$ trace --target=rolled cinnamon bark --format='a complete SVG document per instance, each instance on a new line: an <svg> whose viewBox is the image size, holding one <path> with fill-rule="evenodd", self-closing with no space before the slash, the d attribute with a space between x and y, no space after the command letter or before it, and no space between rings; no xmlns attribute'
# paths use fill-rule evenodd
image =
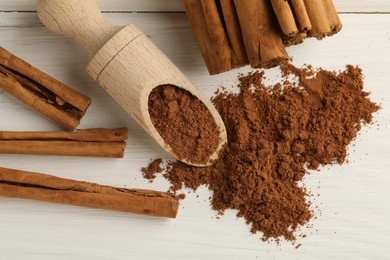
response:
<svg viewBox="0 0 390 260"><path fill-rule="evenodd" d="M323 0L324 5L327 13L331 29L331 31L329 35L327 36L330 36L337 33L338 32L342 29L342 23L334 5L333 0Z"/></svg>
<svg viewBox="0 0 390 260"><path fill-rule="evenodd" d="M330 35L332 31L327 12L323 0L304 0L305 5L309 18L311 22L312 28L307 34L311 37L316 37L317 39L321 39L328 35Z"/></svg>
<svg viewBox="0 0 390 260"><path fill-rule="evenodd" d="M249 61L252 67L261 67L268 68L276 66L288 60L289 58L281 38L281 35L277 27L277 23L273 14L271 3L267 0L234 0L238 16Z"/></svg>
<svg viewBox="0 0 390 260"><path fill-rule="evenodd" d="M114 158L123 158L126 144L123 142L98 142L56 141L0 141L0 154L19 154L42 155L50 155L73 156L105 157Z"/></svg>
<svg viewBox="0 0 390 260"><path fill-rule="evenodd" d="M33 109L41 113L67 129L72 130L76 129L90 104L91 100L87 97L72 89L41 71L4 49L0 47L0 87Z"/></svg>
<svg viewBox="0 0 390 260"><path fill-rule="evenodd" d="M128 137L128 130L125 126L124 128L108 129L100 128L92 129L78 130L74 132L54 131L37 132L31 131L0 131L0 140L56 140L79 141L102 142L119 142L126 141Z"/></svg>
<svg viewBox="0 0 390 260"><path fill-rule="evenodd" d="M289 3L287 0L271 0L272 6L278 21L283 34L290 38L293 37L298 34L298 28L296 24L294 16Z"/></svg>
<svg viewBox="0 0 390 260"><path fill-rule="evenodd" d="M238 65L238 61L236 57L232 53L230 45L224 27L218 8L219 0L200 0L202 7L207 26L207 30L211 40L211 43L217 54L219 59L223 63L219 65L221 70L225 71L235 67Z"/></svg>
<svg viewBox="0 0 390 260"><path fill-rule="evenodd" d="M299 31L303 33L305 33L311 30L312 26L305 6L304 0L290 0L294 14L295 14L295 18L299 27Z"/></svg>
<svg viewBox="0 0 390 260"><path fill-rule="evenodd" d="M205 1L205 4L203 8L203 2L199 0L182 0L185 7L187 16L189 20L208 69L210 74L215 74L232 69L231 62L231 55L226 36L223 31L223 27L219 17L217 16L218 12L214 12L216 8L215 4L215 0Z"/></svg>
<svg viewBox="0 0 390 260"><path fill-rule="evenodd" d="M234 0L220 0L223 15L227 33L231 48L232 48L233 54L236 58L238 62L235 67L242 66L248 64L248 58L246 52L241 30L236 10L234 3Z"/></svg>
<svg viewBox="0 0 390 260"><path fill-rule="evenodd" d="M126 145L125 141L127 138L127 128L121 128L117 129L96 129L82 130L73 133L63 132L20 132L0 131L0 154L25 154L48 155L79 156L107 157L114 158L123 158Z"/></svg>
<svg viewBox="0 0 390 260"><path fill-rule="evenodd" d="M38 200L48 202L110 210L120 211L153 216L175 218L177 214L179 203L178 198L172 194L168 193L148 190L128 189L105 186L87 182L83 182L60 178L49 175L4 168L0 168L0 196Z"/></svg>

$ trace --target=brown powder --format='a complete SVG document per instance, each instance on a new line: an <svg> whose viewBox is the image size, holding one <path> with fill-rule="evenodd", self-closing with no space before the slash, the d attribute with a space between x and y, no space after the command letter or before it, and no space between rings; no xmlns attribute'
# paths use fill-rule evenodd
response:
<svg viewBox="0 0 390 260"><path fill-rule="evenodd" d="M211 114L204 104L197 98L187 91L170 85L164 85L156 88L152 91L149 97L149 112L152 122L159 133L164 140L172 149L179 159L185 159L189 162L196 164L207 164L212 154L216 151L219 144L220 136L219 130Z"/></svg>
<svg viewBox="0 0 390 260"><path fill-rule="evenodd" d="M141 170L143 174L144 178L145 178L151 181L156 178L156 173L160 173L164 171L163 170L161 167L162 159L156 159L150 163L148 167L143 167Z"/></svg>
<svg viewBox="0 0 390 260"><path fill-rule="evenodd" d="M195 190L201 185L207 185L213 193L211 198L212 208L222 214L226 209L234 209L238 211L237 216L245 218L253 233L262 232L263 240L285 238L292 241L296 239L295 233L300 226L307 224L314 214L305 198L310 195L299 183L308 172L306 168L317 169L321 165L336 163L344 164L347 153L347 147L356 136L362 125L372 123L372 114L380 108L368 99L368 93L363 91L362 70L349 64L344 72L337 73L320 69L316 72L311 67L300 69L290 65L283 65L282 70L285 81L272 87L266 87L263 82L263 72L256 72L240 77L239 94L219 92L213 100L226 125L229 144L212 167L204 168L197 168L178 162L172 162L164 175L172 184L171 191L177 191L185 186ZM300 82L297 86L286 79L292 75L298 76Z"/></svg>

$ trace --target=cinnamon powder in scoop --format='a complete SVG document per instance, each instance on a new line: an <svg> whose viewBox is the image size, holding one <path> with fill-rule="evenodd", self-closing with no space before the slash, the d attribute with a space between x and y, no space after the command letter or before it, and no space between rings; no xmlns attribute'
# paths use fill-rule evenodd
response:
<svg viewBox="0 0 390 260"><path fill-rule="evenodd" d="M220 139L220 132L210 112L203 103L189 92L183 89L170 85L164 85L153 89L149 96L149 112L151 120L156 129L167 144L168 144L179 159L184 159L189 162L195 164L207 164L212 154L217 150Z"/></svg>
<svg viewBox="0 0 390 260"><path fill-rule="evenodd" d="M284 76L282 83L269 87L263 84L263 72L257 71L245 76L241 76L239 85L240 93L236 94L220 91L213 100L225 123L228 134L228 145L213 165L206 168L197 168L178 162L172 162L164 175L172 184L171 191L177 191L186 186L195 190L201 185L207 185L212 192L211 202L212 208L222 214L227 209L237 210L237 216L245 218L253 233L261 232L263 240L273 238L278 240L282 237L292 241L296 239L296 232L299 227L306 224L314 215L305 196L311 196L299 183L308 172L307 169L318 169L319 165L340 164L346 162L347 148L363 125L372 123L372 114L380 108L368 99L369 93L363 91L362 72L360 68L348 65L345 71L338 73L321 69L316 71L310 67L296 68L291 65L284 65L281 69ZM299 80L299 84L295 84L287 80L295 75Z"/></svg>

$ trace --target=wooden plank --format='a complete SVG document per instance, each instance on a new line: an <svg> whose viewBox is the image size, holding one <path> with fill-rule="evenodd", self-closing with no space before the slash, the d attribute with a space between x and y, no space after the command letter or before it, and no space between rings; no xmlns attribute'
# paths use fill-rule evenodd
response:
<svg viewBox="0 0 390 260"><path fill-rule="evenodd" d="M229 211L218 221L207 200L211 193L204 187L182 201L178 218L171 221L106 211L0 197L0 259L227 259L387 259L390 254L388 242L390 211L389 197L390 141L389 137L390 119L390 74L386 65L390 59L390 15L340 15L345 27L338 35L321 41L309 39L304 44L287 49L298 66L305 63L330 69L341 69L348 63L357 64L363 68L365 75L365 88L372 92L372 99L382 104L383 109L375 117L380 127L363 128L350 152L348 165L340 166L330 166L307 177L304 184L315 194L320 193L313 206L319 206L321 213L317 220L312 220L313 228L305 231L308 235L300 249L283 242L281 246L261 242L258 235L250 235L248 227L243 219L236 220L235 211ZM153 158L160 157L169 158L119 106L100 88L90 78L85 71L87 55L82 46L75 41L52 33L42 26L35 14L7 13L0 15L0 33L1 45L53 76L91 97L92 105L81 124L80 128L128 126L131 130L124 160L30 156L0 155L0 166L54 174L58 176L116 186L164 190L168 189L168 184L160 178L151 184L143 179L139 169ZM156 14L105 14L108 19L119 24L136 23L173 60L194 83L211 96L218 86L230 86L236 83L237 73L250 71L248 67L211 77L208 73L185 15L160 13ZM56 126L27 108L5 93L0 92L0 129L5 130L58 130ZM276 70L268 70L271 75Z"/></svg>
<svg viewBox="0 0 390 260"><path fill-rule="evenodd" d="M182 12L183 8L181 0L141 0L143 1L135 0L99 0L103 11L131 11L154 12ZM336 7L339 12L390 12L390 1L386 0L335 0ZM0 11L35 11L36 0L17 0L13 1L1 1L0 6Z"/></svg>
<svg viewBox="0 0 390 260"><path fill-rule="evenodd" d="M337 11L340 12L370 12L374 13L377 12L382 13L386 13L390 12L390 1L386 0L336 0L334 1Z"/></svg>

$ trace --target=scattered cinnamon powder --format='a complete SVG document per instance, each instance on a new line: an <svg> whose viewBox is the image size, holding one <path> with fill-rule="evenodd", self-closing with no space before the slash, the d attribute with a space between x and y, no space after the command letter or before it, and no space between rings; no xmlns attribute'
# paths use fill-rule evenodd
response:
<svg viewBox="0 0 390 260"><path fill-rule="evenodd" d="M204 104L200 100L184 89L169 85L164 85L156 88L152 91L149 97L149 112L152 122L159 133L164 140L172 149L179 159L185 159L189 162L196 164L205 164L209 162L211 156L218 148L220 137L220 132L211 114Z"/></svg>
<svg viewBox="0 0 390 260"><path fill-rule="evenodd" d="M222 214L227 209L237 209L237 216L245 218L253 233L262 232L263 241L273 238L278 241L282 237L294 242L297 229L308 222L314 215L305 196L311 196L300 183L307 172L307 168L316 169L321 165L346 162L347 147L356 136L362 125L372 123L372 114L380 108L368 99L369 93L363 91L362 72L360 68L348 65L345 71L338 73L320 69L316 71L310 67L300 69L290 65L285 65L281 68L285 81L269 88L263 84L263 72L257 71L245 76L240 76L239 95L223 91L219 92L213 100L226 125L229 144L212 167L202 168L193 167L179 162L172 162L164 176L172 183L171 191L177 191L185 186L195 190L201 185L207 185L213 193L211 198L212 208ZM288 79L295 75L299 80L299 84L292 83Z"/></svg>
<svg viewBox="0 0 390 260"><path fill-rule="evenodd" d="M161 167L162 159L156 159L150 163L148 167L143 167L141 170L145 178L151 181L156 178L156 173L160 173L164 171L163 170Z"/></svg>

